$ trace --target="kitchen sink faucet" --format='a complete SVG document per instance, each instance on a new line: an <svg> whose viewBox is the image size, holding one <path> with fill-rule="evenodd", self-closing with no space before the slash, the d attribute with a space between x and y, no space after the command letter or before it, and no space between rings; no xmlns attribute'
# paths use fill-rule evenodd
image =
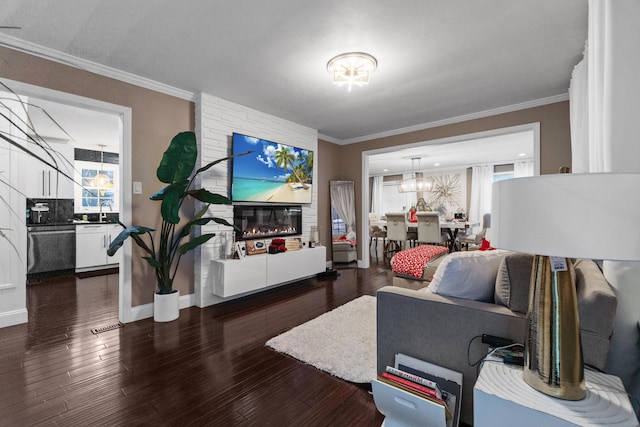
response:
<svg viewBox="0 0 640 427"><path fill-rule="evenodd" d="M112 204L108 201L101 201L99 207L99 222L104 222L106 219L106 212L103 212L103 206L106 205L109 207L109 211L112 212Z"/></svg>

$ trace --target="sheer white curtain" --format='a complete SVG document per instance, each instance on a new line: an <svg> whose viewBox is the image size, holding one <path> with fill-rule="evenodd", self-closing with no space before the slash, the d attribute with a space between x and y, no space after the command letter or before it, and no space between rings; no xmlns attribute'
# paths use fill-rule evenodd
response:
<svg viewBox="0 0 640 427"><path fill-rule="evenodd" d="M372 186L372 197L371 208L370 212L377 214L378 218L384 215L384 211L383 202L384 199L383 194L383 176L374 176Z"/></svg>
<svg viewBox="0 0 640 427"><path fill-rule="evenodd" d="M347 236L355 233L356 216L355 203L355 191L353 181L332 181L330 187L330 194L332 206L337 212L340 217L344 222L346 226L346 232Z"/></svg>
<svg viewBox="0 0 640 427"><path fill-rule="evenodd" d="M514 178L533 176L534 174L534 161L523 161L521 162L514 162Z"/></svg>
<svg viewBox="0 0 640 427"><path fill-rule="evenodd" d="M483 215L491 212L491 204L493 176L493 165L481 165L472 167L471 200L470 201L469 220L472 222L481 222Z"/></svg>
<svg viewBox="0 0 640 427"><path fill-rule="evenodd" d="M640 172L640 145L637 141L637 136L640 132L640 122L637 115L640 110L640 80L636 72L640 67L640 57L637 53L640 36L640 3L636 0L589 0L588 62L589 134L590 172ZM621 262L604 260L603 265L604 276L614 289L618 299L615 322L605 371L620 377L629 393L640 401L640 336L637 325L640 321L640 287L637 279L640 274L640 262ZM621 238L635 238L630 235Z"/></svg>
<svg viewBox="0 0 640 427"><path fill-rule="evenodd" d="M606 31L605 19L606 11L605 2L597 0L589 2L589 39L585 44L583 58L573 69L569 88L570 102L570 119L572 162L572 173L604 172L605 168L607 151L605 133L604 119L606 89L605 82L606 71L604 67L606 45L605 41Z"/></svg>
<svg viewBox="0 0 640 427"><path fill-rule="evenodd" d="M588 84L588 69L587 62L588 53L586 47L583 55L584 59L576 65L573 70L569 88L570 102L570 126L571 136L572 164L571 168L574 173L587 173L589 170L589 107Z"/></svg>
<svg viewBox="0 0 640 427"><path fill-rule="evenodd" d="M588 70L587 74L588 82L587 86L588 96L588 139L585 143L589 153L589 172L604 172L605 129L604 125L605 99L605 57L606 43L605 36L607 32L606 19L606 5L604 1L597 1L589 0L589 12L588 53L587 58Z"/></svg>

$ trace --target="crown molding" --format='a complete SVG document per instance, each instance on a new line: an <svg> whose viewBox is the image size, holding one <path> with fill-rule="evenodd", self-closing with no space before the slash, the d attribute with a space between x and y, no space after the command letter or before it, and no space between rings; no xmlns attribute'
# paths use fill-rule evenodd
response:
<svg viewBox="0 0 640 427"><path fill-rule="evenodd" d="M71 55L33 43L0 33L0 45L9 48L100 75L189 101L195 102L197 98L196 93L171 86L143 77ZM569 100L568 91L567 93L517 104L422 124L387 131L343 140L319 133L318 138L328 142L340 145L346 145L418 131L506 113Z"/></svg>
<svg viewBox="0 0 640 427"><path fill-rule="evenodd" d="M87 60L52 49L33 43L0 33L0 46L26 53L49 60L124 82L189 101L195 101L196 97L195 93L164 84L153 80Z"/></svg>
<svg viewBox="0 0 640 427"><path fill-rule="evenodd" d="M318 133L318 139L340 145L344 145L344 143L342 140L326 135Z"/></svg>
<svg viewBox="0 0 640 427"><path fill-rule="evenodd" d="M364 136L341 140L327 136L321 135L322 139L340 145L347 145L387 137L448 125L497 115L536 107L551 104L568 100L569 96L568 92L563 94L498 108L432 122L383 132Z"/></svg>

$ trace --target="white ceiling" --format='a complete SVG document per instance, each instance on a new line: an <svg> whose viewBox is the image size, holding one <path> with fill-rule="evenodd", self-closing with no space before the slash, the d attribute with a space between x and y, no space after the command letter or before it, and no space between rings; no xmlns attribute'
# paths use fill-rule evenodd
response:
<svg viewBox="0 0 640 427"><path fill-rule="evenodd" d="M51 142L62 142L71 144L75 147L99 151L103 148L108 152L119 152L121 133L120 119L118 115L105 113L35 98L29 98L28 103L28 113L34 128L38 135Z"/></svg>
<svg viewBox="0 0 640 427"><path fill-rule="evenodd" d="M204 92L317 129L322 137L334 142L349 143L377 135L525 103L566 96L572 67L580 60L587 34L587 0L407 0L398 2L354 0L275 0L259 2L240 0L236 2L155 0L149 2L121 0L3 0L0 4L0 25L22 26L20 30L0 29L0 43L56 57L60 52L195 94ZM364 51L376 57L379 64L368 86L350 91L331 85L325 63L336 54L351 51Z"/></svg>
<svg viewBox="0 0 640 427"><path fill-rule="evenodd" d="M369 175L387 175L400 174L404 172L423 171L433 172L464 168L475 165L486 164L507 164L517 161L534 160L534 136L533 131L521 131L513 133L460 141L456 142L415 144L408 148L404 148L388 153L369 155Z"/></svg>

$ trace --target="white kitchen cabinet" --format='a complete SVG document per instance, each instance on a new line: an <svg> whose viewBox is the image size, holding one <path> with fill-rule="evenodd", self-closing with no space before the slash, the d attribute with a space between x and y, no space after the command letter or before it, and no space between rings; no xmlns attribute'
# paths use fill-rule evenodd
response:
<svg viewBox="0 0 640 427"><path fill-rule="evenodd" d="M70 199L74 199L74 181L59 173L56 170L30 155L23 153L24 164L23 162L24 170L28 172L26 176L26 189L25 193L28 198L47 198ZM49 151L54 157L59 169L64 172L70 177L74 178L74 148L72 145L59 143L49 143L50 147ZM29 144L28 148L32 152L50 163L55 164L45 150L33 144Z"/></svg>
<svg viewBox="0 0 640 427"><path fill-rule="evenodd" d="M92 223L90 224L80 224L76 226L76 272L88 271L114 267L118 265L122 255L122 248L114 256L110 257L107 254L107 250L111 242L120 232L122 228L117 224L100 224Z"/></svg>
<svg viewBox="0 0 640 427"><path fill-rule="evenodd" d="M248 256L242 259L212 260L210 274L213 294L222 297L226 297L259 291L273 286L287 283L315 275L326 270L326 247L318 246L314 248L308 248L276 254L265 254Z"/></svg>
<svg viewBox="0 0 640 427"><path fill-rule="evenodd" d="M107 239L107 250L113 240L118 236L123 229L119 224L108 224L106 229ZM118 264L122 258L123 250L121 247L112 257L107 256L107 264Z"/></svg>

